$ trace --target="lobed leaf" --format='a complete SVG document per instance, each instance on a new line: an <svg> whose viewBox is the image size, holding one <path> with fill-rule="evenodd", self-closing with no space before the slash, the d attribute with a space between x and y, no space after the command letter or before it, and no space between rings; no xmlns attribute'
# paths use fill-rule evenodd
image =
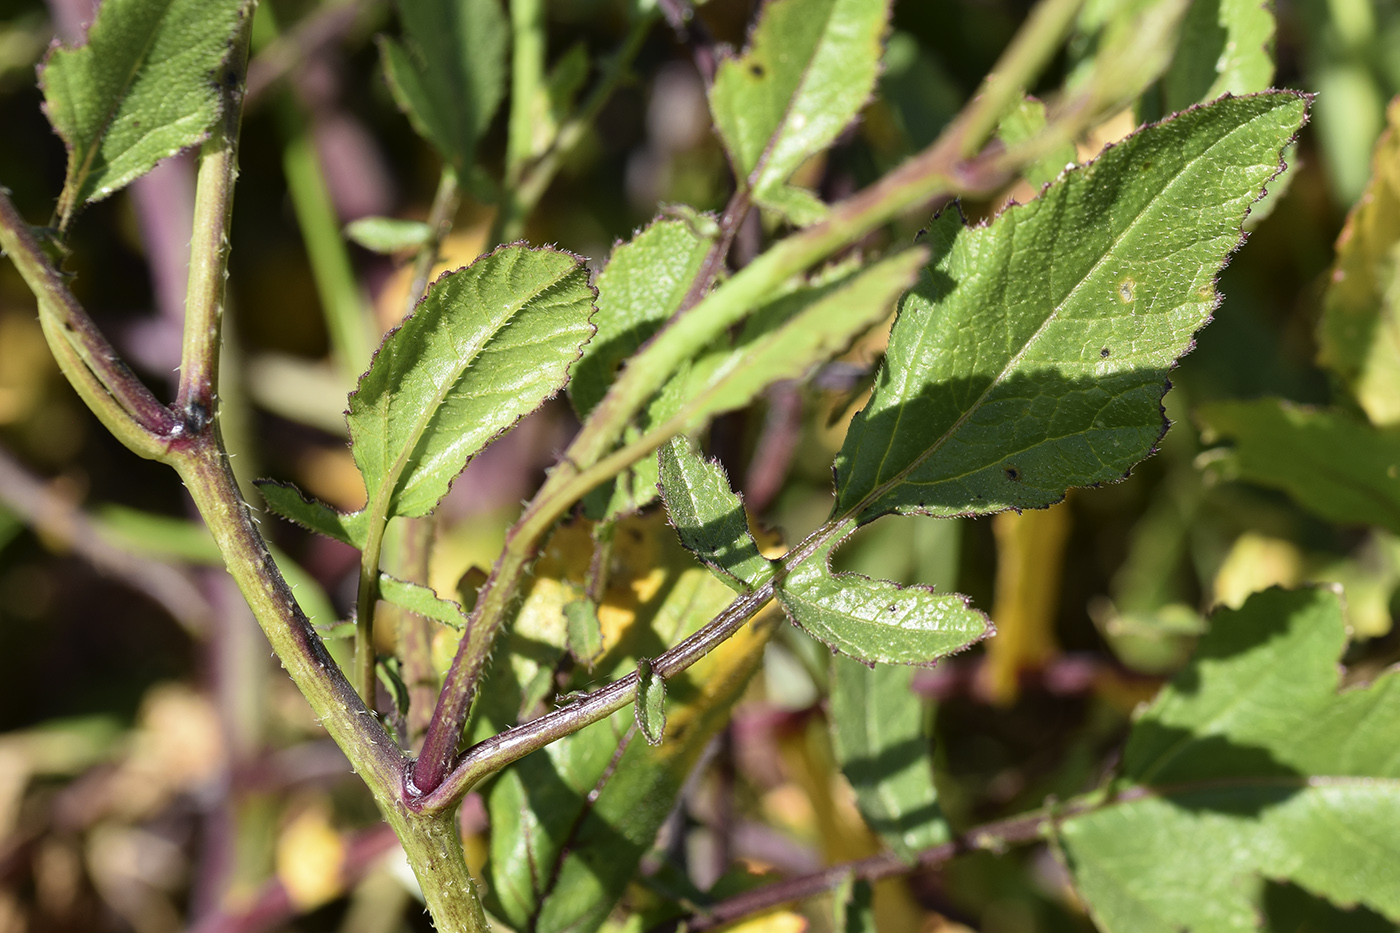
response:
<svg viewBox="0 0 1400 933"><path fill-rule="evenodd" d="M772 0L765 4L743 56L721 60L709 97L715 123L738 179L761 205L772 194L775 208L788 201L781 188L803 161L827 148L855 117L871 96L879 71L881 37L889 23L889 4L883 0Z"/></svg>
<svg viewBox="0 0 1400 933"><path fill-rule="evenodd" d="M994 633L990 619L971 607L966 597L955 593L940 593L930 586L902 585L849 573L832 574L829 565L831 553L857 526L849 520L828 532L828 537L804 544L790 553L789 572L775 585L776 596L794 623L838 652L863 661L908 664L928 664Z"/></svg>
<svg viewBox="0 0 1400 933"><path fill-rule="evenodd" d="M661 491L670 518L683 545L703 561L720 579L737 592L750 592L773 576L773 567L760 553L749 529L742 501L732 490L722 466L699 455L686 437L681 436L658 449Z"/></svg>
<svg viewBox="0 0 1400 933"><path fill-rule="evenodd" d="M855 417L837 460L837 514L867 521L889 512L953 515L1045 506L1060 499L1068 487L1118 480L1153 449L1166 427L1160 404L1170 370L1215 307L1214 277L1241 238L1241 221L1279 167L1280 152L1304 121L1307 99L1293 92L1272 92L1203 106L1143 129L1087 165L1068 172L1034 201L1007 209L988 225L966 228L953 211L936 218L925 239L935 255L918 284L904 299L870 403Z"/></svg>
<svg viewBox="0 0 1400 933"><path fill-rule="evenodd" d="M477 143L489 125L502 98L505 86L505 63L508 44L508 25L498 0L408 0L398 4L405 37L402 43L386 37L379 40L385 74L397 106L407 115L416 132L433 144L444 160L464 179L473 163Z"/></svg>
<svg viewBox="0 0 1400 933"><path fill-rule="evenodd" d="M1379 525L1400 534L1400 430L1372 427L1341 413L1298 406L1275 398L1244 402L1219 402L1202 406L1196 414L1208 441L1231 440L1234 448L1217 456L1212 465L1228 476L1282 490L1307 509L1334 522Z"/></svg>
<svg viewBox="0 0 1400 933"><path fill-rule="evenodd" d="M60 227L65 228L81 204L103 199L152 169L160 161L203 141L220 116L222 88L236 86L243 77L229 68L235 38L252 6L245 0L106 0L98 9L84 45L76 48L55 47L39 70L48 118L68 150L67 170L57 209Z"/></svg>
<svg viewBox="0 0 1400 933"><path fill-rule="evenodd" d="M1400 842L1400 678L1392 669L1365 687L1338 693L1338 662L1347 641L1340 594L1326 589L1289 592L1276 589L1252 596L1240 610L1218 612L1191 665L1179 674L1134 726L1112 799L1100 808L1057 821L1064 857L1099 929L1114 931L1256 931L1266 879L1287 880L1342 905L1364 904L1394 921L1400 920Z"/></svg>
<svg viewBox="0 0 1400 933"><path fill-rule="evenodd" d="M1323 316L1318 330L1319 362L1340 377L1372 422L1381 426L1400 423L1400 289L1400 270L1396 266L1397 246L1400 242L1400 131L1400 101L1395 101L1387 112L1389 126L1374 148L1371 177L1362 196L1351 211L1337 243L1337 256L1325 298Z"/></svg>
<svg viewBox="0 0 1400 933"><path fill-rule="evenodd" d="M931 768L931 739L925 734L923 704L911 688L915 670L906 666L877 665L873 668L850 658L835 656L831 660L830 713L834 749L841 768L856 792L857 804L868 825L902 858L911 863L921 850L949 841L951 832L939 806Z"/></svg>
<svg viewBox="0 0 1400 933"><path fill-rule="evenodd" d="M350 400L348 420L356 463L365 479L370 515L379 521L394 516L423 516L433 510L472 455L560 390L592 331L593 294L586 269L576 257L559 251L510 244L480 258L470 266L439 278L412 314L387 337Z"/></svg>
<svg viewBox="0 0 1400 933"><path fill-rule="evenodd" d="M1241 94L1260 92L1270 87L1274 73L1272 49L1276 27L1274 14L1269 5L1255 0L1197 0L1186 11L1175 56L1162 81L1166 110L1174 111L1230 93Z"/></svg>

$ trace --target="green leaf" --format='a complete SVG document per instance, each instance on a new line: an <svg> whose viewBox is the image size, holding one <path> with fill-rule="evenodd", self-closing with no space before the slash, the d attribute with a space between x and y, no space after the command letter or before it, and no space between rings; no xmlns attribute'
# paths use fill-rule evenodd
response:
<svg viewBox="0 0 1400 933"><path fill-rule="evenodd" d="M843 771L856 793L858 806L867 823L902 858L911 863L921 850L949 841L951 833L939 806L931 769L930 738L925 734L923 706L913 688L914 667L879 665L871 668L861 662L837 655L831 660L830 711L835 752Z"/></svg>
<svg viewBox="0 0 1400 933"><path fill-rule="evenodd" d="M385 37L380 40L385 73L396 104L407 115L416 132L434 145L444 160L464 178L472 165L477 143L489 125L504 94L508 25L498 0L409 0L398 4L404 31L403 43Z"/></svg>
<svg viewBox="0 0 1400 933"><path fill-rule="evenodd" d="M272 480L256 480L255 484L269 509L275 513L311 531L342 542L358 549L364 549L368 533L368 515L363 511L344 513L319 500L307 498L295 485Z"/></svg>
<svg viewBox="0 0 1400 933"><path fill-rule="evenodd" d="M1018 106L1004 116L998 130L998 135L1008 148L1032 141L1047 128L1045 105L1036 98L1023 98ZM1057 146L1025 168L1022 173L1026 181L1037 189L1053 181L1065 170L1076 163L1077 157L1073 144L1065 142Z"/></svg>
<svg viewBox="0 0 1400 933"><path fill-rule="evenodd" d="M744 55L720 61L710 93L710 104L716 125L738 179L760 200L778 190L805 160L828 147L866 104L876 83L881 55L880 40L888 25L889 5L884 0L772 0L765 4Z"/></svg>
<svg viewBox="0 0 1400 933"><path fill-rule="evenodd" d="M1089 112L1109 116L1134 103L1169 66L1185 12L1193 5L1191 0L1092 0L1082 7L1077 37L1071 41L1071 48L1093 45L1093 52L1075 66L1066 80L1067 88L1082 98L1078 105Z"/></svg>
<svg viewBox="0 0 1400 933"><path fill-rule="evenodd" d="M662 743L666 725L665 703L666 689L664 679L654 674L649 659L639 659L637 663L638 686L634 703L637 726L649 745L656 746Z"/></svg>
<svg viewBox="0 0 1400 933"><path fill-rule="evenodd" d="M235 37L252 6L244 0L108 0L100 5L83 47L53 49L39 72L49 119L69 150L66 177L57 207L61 228L65 228L80 205L107 197L154 167L159 161L203 141L220 116L222 86L235 86L242 78L229 67Z"/></svg>
<svg viewBox="0 0 1400 933"><path fill-rule="evenodd" d="M403 581L382 572L379 579L380 598L399 607L457 630L463 630L467 622L467 615L460 604L452 600L443 599L429 586Z"/></svg>
<svg viewBox="0 0 1400 933"><path fill-rule="evenodd" d="M1208 441L1233 440L1234 449L1216 454L1211 464L1226 476L1284 490L1301 505L1331 521L1382 526L1400 534L1400 429L1376 429L1337 412L1305 408L1275 398L1246 402L1220 402L1202 406L1196 414Z"/></svg>
<svg viewBox="0 0 1400 933"><path fill-rule="evenodd" d="M828 529L829 537L793 550L801 558L775 586L778 599L795 624L836 651L862 661L907 664L926 664L959 650L995 632L987 616L971 607L966 597L955 593L940 593L930 586L902 585L849 573L832 573L829 563L832 552L856 527L854 520Z"/></svg>
<svg viewBox="0 0 1400 933"><path fill-rule="evenodd" d="M626 243L617 247L597 280L597 312L593 319L598 331L576 366L568 393L579 416L586 416L604 396L619 366L679 309L712 245L713 237L701 235L684 220L657 219Z"/></svg>
<svg viewBox="0 0 1400 933"><path fill-rule="evenodd" d="M383 217L367 217L351 222L345 229L346 236L353 242L376 253L391 254L402 251L418 249L430 240L432 232L431 227L424 222Z"/></svg>
<svg viewBox="0 0 1400 933"><path fill-rule="evenodd" d="M954 211L936 218L926 237L935 258L904 300L872 398L852 423L837 462L837 514L867 521L889 512L957 515L1046 506L1062 498L1067 487L1117 481L1153 449L1166 427L1160 408L1168 373L1217 304L1213 278L1241 238L1240 222L1279 166L1279 154L1305 118L1306 98L1289 91L1226 99L1143 129L1083 167L1067 172L1031 203L1010 207L988 225L965 228Z"/></svg>
<svg viewBox="0 0 1400 933"><path fill-rule="evenodd" d="M594 329L588 320L593 308L587 270L576 257L558 250L505 246L437 280L411 316L387 337L350 400L348 420L356 463L365 479L370 516L378 522L393 516L423 516L434 508L472 456L559 390Z"/></svg>
<svg viewBox="0 0 1400 933"><path fill-rule="evenodd" d="M1109 932L1252 931L1258 929L1265 879L1286 880L1342 905L1361 903L1395 921L1400 919L1400 742L1400 676L1389 670L1368 686L1339 693L1339 660L1347 639L1340 594L1326 589L1290 592L1274 589L1251 597L1240 610L1218 612L1193 661L1135 724L1112 795L1104 806L1056 821L1067 863L1099 929Z"/></svg>
<svg viewBox="0 0 1400 933"><path fill-rule="evenodd" d="M748 592L766 582L773 574L773 566L760 554L750 531L742 502L732 489L720 463L703 459L685 436L680 436L658 450L660 480L668 514L683 545L697 556L724 582L738 592Z"/></svg>
<svg viewBox="0 0 1400 933"><path fill-rule="evenodd" d="M1337 243L1337 257L1325 297L1324 312L1318 331L1319 361L1341 378L1373 423L1386 426L1400 423L1400 271L1395 263L1400 242L1400 131L1400 102L1395 102L1388 111L1389 127L1374 147L1372 173L1364 194L1353 208Z"/></svg>
<svg viewBox="0 0 1400 933"><path fill-rule="evenodd" d="M1199 102L1212 100L1226 93L1243 94L1262 91L1270 87L1274 72L1272 49L1275 31L1275 19L1270 5L1252 0L1196 0L1189 8L1182 23L1176 54L1162 81L1165 107L1170 111L1180 110Z"/></svg>

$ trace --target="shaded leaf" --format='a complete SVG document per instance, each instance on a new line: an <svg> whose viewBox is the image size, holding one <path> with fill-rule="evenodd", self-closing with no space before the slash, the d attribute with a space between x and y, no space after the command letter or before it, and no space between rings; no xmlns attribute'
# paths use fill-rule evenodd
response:
<svg viewBox="0 0 1400 933"><path fill-rule="evenodd" d="M1375 146L1370 177L1365 193L1352 209L1337 243L1337 256L1325 298L1323 317L1318 330L1319 362L1339 375L1373 423L1385 425L1400 423L1400 296L1400 271L1396 264L1400 232L1400 132L1400 100L1388 108L1389 127Z"/></svg>
<svg viewBox="0 0 1400 933"><path fill-rule="evenodd" d="M1218 612L1192 661L1134 726L1110 803L1058 822L1065 858L1100 930L1115 932L1258 930L1265 879L1285 879L1342 905L1360 904L1400 921L1400 755L1400 676L1389 670L1368 686L1339 693L1339 658L1347 642L1339 593L1318 589L1293 592L1270 590L1252 597L1240 610Z"/></svg>
<svg viewBox="0 0 1400 933"><path fill-rule="evenodd" d="M590 600L585 598L572 600L564 605L563 610L567 626L567 640L568 650L578 662L590 668L603 652L604 648L600 621L598 615L598 607Z"/></svg>
<svg viewBox="0 0 1400 933"><path fill-rule="evenodd" d="M504 94L508 25L498 0L412 0L398 4L404 32L403 43L384 37L380 43L386 77L397 105L408 117L416 132L433 144L443 158L464 179L473 162L477 143L488 126Z"/></svg>
<svg viewBox="0 0 1400 933"><path fill-rule="evenodd" d="M749 529L742 501L730 488L728 479L721 464L700 457L687 438L681 435L658 450L662 491L669 516L683 545L712 569L721 580L738 592L748 592L766 582L773 574L773 566L760 554Z"/></svg>
<svg viewBox="0 0 1400 933"><path fill-rule="evenodd" d="M637 726L649 745L656 746L662 743L666 725L665 703L666 689L664 679L654 674L649 659L639 659L637 664L638 686L634 703Z"/></svg>
<svg viewBox="0 0 1400 933"><path fill-rule="evenodd" d="M869 882L850 876L833 893L834 920L833 929L836 933L877 933L876 919L873 907L873 889Z"/></svg>
<svg viewBox="0 0 1400 933"><path fill-rule="evenodd" d="M585 417L603 397L614 378L616 369L677 311L695 279L712 243L712 237L703 236L683 220L658 219L624 244L618 245L597 280L597 311L593 320L598 332L575 367L569 391L576 412Z"/></svg>
<svg viewBox="0 0 1400 933"><path fill-rule="evenodd" d="M1070 47L1092 47L1092 54L1085 55L1068 76L1066 86L1082 98L1079 105L1089 112L1107 116L1135 103L1140 96L1169 66L1184 15L1192 5L1192 0L1106 0L1085 4L1081 9L1077 40Z"/></svg>
<svg viewBox="0 0 1400 933"><path fill-rule="evenodd" d="M1341 413L1298 406L1275 398L1246 402L1220 402L1202 406L1196 414L1208 441L1232 440L1234 447L1214 456L1211 464L1228 476L1284 490L1302 506L1334 522L1380 525L1400 534L1400 430L1373 428Z"/></svg>
<svg viewBox="0 0 1400 933"><path fill-rule="evenodd" d="M594 328L589 322L594 294L585 268L575 256L559 251L511 245L482 257L470 266L439 278L411 315L387 337L350 400L348 419L355 459L368 488L368 511L375 522L394 516L421 516L431 512L470 458L526 414L559 391Z"/></svg>
<svg viewBox="0 0 1400 933"><path fill-rule="evenodd" d="M1274 73L1272 49L1276 24L1270 5L1256 0L1195 0L1185 14L1174 59L1163 77L1162 85L1166 110L1174 111L1230 93L1241 94L1263 91L1270 86Z"/></svg>
<svg viewBox="0 0 1400 933"><path fill-rule="evenodd" d="M108 0L100 5L83 47L53 49L39 71L48 117L68 149L67 171L57 208L61 227L66 228L75 210L86 202L103 199L150 170L161 160L203 141L220 116L222 87L236 85L243 77L229 68L235 37L252 6L244 0Z"/></svg>
<svg viewBox="0 0 1400 933"><path fill-rule="evenodd" d="M1168 373L1217 304L1213 278L1238 242L1244 213L1279 167L1279 154L1305 118L1306 99L1288 91L1221 100L1143 129L1089 164L1067 173L1031 203L1011 207L986 226L965 228L953 211L937 218L926 236L935 258L903 303L871 401L853 422L837 460L837 513L867 521L891 511L952 515L1044 506L1061 499L1067 487L1118 480L1151 451L1166 427L1160 408Z"/></svg>
<svg viewBox="0 0 1400 933"><path fill-rule="evenodd" d="M776 595L794 623L838 652L864 661L923 665L961 649L993 633L991 622L985 615L971 607L966 597L953 593L941 593L923 584L906 586L849 573L832 574L829 564L831 553L855 528L855 522L849 521L828 531L829 537L808 541L794 550L802 559L788 563L791 569L775 586Z"/></svg>
<svg viewBox="0 0 1400 933"><path fill-rule="evenodd" d="M884 0L772 0L765 4L743 56L721 60L709 95L716 126L738 178L762 205L769 193L775 193L775 205L783 204L781 187L804 160L827 148L863 108L875 86L881 54L880 39L888 24L889 6Z"/></svg>
<svg viewBox="0 0 1400 933"><path fill-rule="evenodd" d="M831 660L830 711L834 749L841 767L856 793L857 803L869 826L903 859L911 862L921 850L950 840L951 834L938 803L931 767L930 738L925 734L923 704L911 687L916 669L906 666L877 665L871 669L861 662L837 655Z"/></svg>

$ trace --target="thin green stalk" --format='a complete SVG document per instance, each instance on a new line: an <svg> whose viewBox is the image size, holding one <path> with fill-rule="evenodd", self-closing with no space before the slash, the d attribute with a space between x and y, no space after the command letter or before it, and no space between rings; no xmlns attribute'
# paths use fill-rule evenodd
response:
<svg viewBox="0 0 1400 933"><path fill-rule="evenodd" d="M277 120L284 138L283 167L291 199L307 252L334 357L346 385L353 386L370 359L373 347L371 317L357 280L319 159L307 127L308 118L288 87L278 89L274 103ZM265 3L257 11L254 44L261 50L271 45L279 35L274 10Z"/></svg>
<svg viewBox="0 0 1400 933"><path fill-rule="evenodd" d="M357 690L367 706L373 709L377 683L376 672L377 659L373 638L374 619L378 598L379 565L388 521L371 521L365 546L362 550L356 604L355 627L354 668L352 678ZM371 515L384 513L371 511Z"/></svg>
<svg viewBox="0 0 1400 933"><path fill-rule="evenodd" d="M405 315L412 312L427 290L429 277L433 267L437 262L441 245L452 229L460 203L460 189L457 174L451 166L445 164L442 169L427 223L430 229L429 239L419 250L415 257L412 277L404 311Z"/></svg>
<svg viewBox="0 0 1400 933"><path fill-rule="evenodd" d="M658 14L653 12L639 16L622 45L604 66L602 75L576 113L561 125L546 151L526 167L515 183L504 185L500 208L493 226L492 243L513 241L522 235L525 220L539 203L558 171L563 161L583 139L608 100L630 73L630 68Z"/></svg>
<svg viewBox="0 0 1400 933"><path fill-rule="evenodd" d="M527 163L535 156L535 134L541 122L540 106L546 102L545 82L546 32L543 0L510 0L511 31L512 35L511 94L505 173L505 188L512 189L519 183Z"/></svg>

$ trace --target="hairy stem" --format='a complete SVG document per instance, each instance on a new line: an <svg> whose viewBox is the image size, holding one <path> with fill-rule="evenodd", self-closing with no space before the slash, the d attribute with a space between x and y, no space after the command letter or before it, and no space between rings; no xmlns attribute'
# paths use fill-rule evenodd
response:
<svg viewBox="0 0 1400 933"><path fill-rule="evenodd" d="M459 182L455 171L450 165L443 165L427 223L430 229L429 239L419 250L415 257L412 277L404 312L411 313L426 292L432 269L437 262L440 248L453 226L460 203Z"/></svg>
<svg viewBox="0 0 1400 933"><path fill-rule="evenodd" d="M431 795L448 775L471 695L526 569L548 529L588 491L667 440L658 431L627 447L623 456L610 456L628 424L679 366L742 319L785 282L896 217L959 193L987 193L1005 182L1014 166L997 146L969 160L964 154L972 134L982 134L998 120L1002 90L977 98L932 146L877 182L833 207L827 219L780 241L686 311L677 315L633 357L591 415L507 536L506 546L480 593L467 632L447 677L412 778L413 790ZM994 70L1000 80L1022 88L1053 54L1081 0L1043 0Z"/></svg>

